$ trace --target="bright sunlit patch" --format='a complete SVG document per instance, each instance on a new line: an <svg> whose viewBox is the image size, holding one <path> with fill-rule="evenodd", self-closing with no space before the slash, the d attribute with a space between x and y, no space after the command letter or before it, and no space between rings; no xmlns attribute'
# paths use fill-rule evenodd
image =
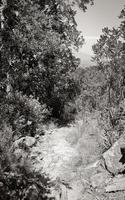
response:
<svg viewBox="0 0 125 200"><path fill-rule="evenodd" d="M85 40L98 40L98 37L96 36L84 36Z"/></svg>

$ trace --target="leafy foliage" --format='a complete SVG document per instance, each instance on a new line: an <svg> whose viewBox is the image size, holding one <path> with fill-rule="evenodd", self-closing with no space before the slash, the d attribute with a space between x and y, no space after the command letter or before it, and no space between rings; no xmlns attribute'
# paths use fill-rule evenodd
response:
<svg viewBox="0 0 125 200"><path fill-rule="evenodd" d="M50 189L52 186L52 184L49 179L44 176L40 176L36 175L28 177L27 178L26 174L15 173L5 172L7 173L0 174L0 195L1 200L5 200L3 199L10 200L23 200L21 199L28 200L38 200L36 199L43 200L54 200L54 197L51 197L50 193Z"/></svg>
<svg viewBox="0 0 125 200"><path fill-rule="evenodd" d="M93 48L95 55L94 60L96 60L100 67L102 71L105 75L106 79L106 83L105 85L107 92L108 99L107 100L107 106L113 106L120 103L120 101L124 99L125 95L124 97L125 76L124 61L124 57L123 55L125 54L124 49L124 39L122 33L121 28L109 30L108 28L104 28L103 30L103 34L100 38L97 44L94 45Z"/></svg>
<svg viewBox="0 0 125 200"><path fill-rule="evenodd" d="M1 86L2 90L1 91L6 97L6 93L9 95L17 91L21 91L26 95L31 95L35 98L38 98L41 104L46 104L48 108L52 113L52 117L58 118L63 111L65 102L66 103L76 96L78 92L77 85L73 77L73 73L79 64L79 60L74 57L72 53L72 48L78 49L83 42L83 38L77 30L77 25L74 17L76 12L74 11L72 6L75 5L75 1L70 2L57 0L49 1L31 1L27 0L19 1L11 1L7 0L3 8L3 12L2 44L1 53L2 51ZM86 10L86 4L91 1L77 1L78 5L84 10Z"/></svg>
<svg viewBox="0 0 125 200"><path fill-rule="evenodd" d="M124 133L125 126L124 125L125 120L124 115L124 111L125 89L125 47L124 49L125 43L124 31L125 25L125 7L121 12L120 18L122 20L120 25L118 28L108 29L110 28L105 28L103 29L103 33L97 43L93 47L94 52L95 54L94 59L105 77L105 82L103 85L103 95L105 94L106 98L104 107L101 111L102 113L102 117L101 121L102 121L105 128L105 137L109 144L108 143L109 148L115 140L116 141L122 133Z"/></svg>
<svg viewBox="0 0 125 200"><path fill-rule="evenodd" d="M14 200L19 199L34 199L50 199L46 193L49 193L49 183L45 176L41 177L33 176L31 173L28 177L24 172L20 173L13 169L9 160L9 150L16 139L26 135L35 136L35 134L43 134L42 127L43 121L48 119L50 116L58 119L63 122L67 118L69 122L72 116L73 119L74 111L71 112L71 116L66 114L68 105L70 111L74 100L79 91L79 86L74 78L74 73L79 64L79 60L73 54L73 49L77 50L83 43L83 38L77 29L77 25L75 21L75 13L74 6L78 5L84 12L87 8L87 4L93 2L93 0L66 1L56 0L3 0L0 2L1 6L1 35L0 46L1 55L0 78L0 134L1 138L0 145L0 197L2 199Z"/></svg>
<svg viewBox="0 0 125 200"><path fill-rule="evenodd" d="M123 9L120 16L121 22L120 26L117 28L110 29L106 27L101 31L103 32L96 44L93 47L94 55L93 60L96 61L96 66L88 67L90 68L82 69L78 68L77 72L79 80L81 86L81 94L79 98L78 98L76 102L78 109L84 117L86 111L93 112L93 111L100 112L99 124L104 131L104 150L106 150L118 139L120 135L124 133L125 127L125 120L124 116L125 114L124 110L125 92L125 34L124 36L125 28L125 7Z"/></svg>

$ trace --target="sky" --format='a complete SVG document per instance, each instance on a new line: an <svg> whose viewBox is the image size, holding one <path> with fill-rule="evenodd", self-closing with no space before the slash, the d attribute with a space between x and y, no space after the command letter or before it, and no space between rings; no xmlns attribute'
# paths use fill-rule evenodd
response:
<svg viewBox="0 0 125 200"><path fill-rule="evenodd" d="M83 53L87 55L93 55L92 48L91 50L92 45L96 42L100 35L102 31L102 28L106 27L113 28L111 27L116 27L120 24L120 20L118 19L118 15L119 17L121 11L125 4L125 0L94 0L94 5L92 6L88 6L88 8L86 12L85 13L81 10L77 9L76 21L78 25L78 29L81 30L84 37L86 41L85 42L86 44L80 50L80 55Z"/></svg>

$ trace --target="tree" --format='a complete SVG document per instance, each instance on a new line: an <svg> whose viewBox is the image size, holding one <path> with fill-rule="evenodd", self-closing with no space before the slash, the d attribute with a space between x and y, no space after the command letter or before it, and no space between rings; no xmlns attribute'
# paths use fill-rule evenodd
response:
<svg viewBox="0 0 125 200"><path fill-rule="evenodd" d="M119 17L122 21L121 20L120 28L123 39L125 39L125 5L124 8L123 8Z"/></svg>
<svg viewBox="0 0 125 200"><path fill-rule="evenodd" d="M97 43L93 46L93 50L95 54L94 60L95 60L100 67L100 68L103 72L105 75L107 81L106 82L105 88L107 91L107 98L108 96L107 102L107 106L109 106L109 107L119 103L124 97L123 92L123 88L125 76L124 65L124 39L122 31L122 23L121 26L116 29L114 28L111 30L107 28L102 29L103 35L100 36L100 38Z"/></svg>
<svg viewBox="0 0 125 200"><path fill-rule="evenodd" d="M77 32L77 25L74 18L76 13L73 9L73 6L76 5L75 1L65 1L55 0L47 1L28 0L18 1L16 0L12 1L8 0L3 2L2 14L3 18L2 25L2 44L1 48L2 56L1 81L1 91L6 97L13 95L16 91L20 91L28 96L31 95L35 98L37 98L41 104L46 103L48 108L52 113L53 117L59 118L64 109L64 105L77 95L78 91L77 85L73 77L73 73L79 64L79 60L74 57L72 51L73 48L78 49L83 43L83 39L78 30ZM76 2L85 12L87 3L94 2L91 0L82 0ZM58 105L56 108L56 105L58 101Z"/></svg>
<svg viewBox="0 0 125 200"><path fill-rule="evenodd" d="M124 110L122 106L121 108L121 103L125 98L125 56L124 58L125 52L125 37L124 33L125 29L125 8L124 8L121 13L120 17L122 20L120 26L117 28L108 29L110 28L104 28L102 31L103 33L97 43L93 47L94 55L95 53L94 59L102 72L105 76L105 81L102 88L103 96L105 93L107 98L102 112L103 114L105 109L108 114L108 118L109 122L111 128L114 129L116 128L119 132L123 132L123 125L121 121L121 118L124 113Z"/></svg>

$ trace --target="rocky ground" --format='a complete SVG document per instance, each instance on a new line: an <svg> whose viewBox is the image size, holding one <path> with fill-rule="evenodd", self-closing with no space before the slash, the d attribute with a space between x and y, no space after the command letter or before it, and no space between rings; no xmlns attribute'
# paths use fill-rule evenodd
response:
<svg viewBox="0 0 125 200"><path fill-rule="evenodd" d="M73 126L60 128L56 128L46 131L45 136L27 137L29 136L20 139L15 142L11 150L13 154L13 163L16 163L17 167L21 166L25 166L25 169L29 169L33 172L37 172L41 174L46 173L56 184L52 191L53 195L55 196L56 200L125 200L125 164L118 161L122 158L121 149L125 147L125 137L122 136L110 149L105 152L106 153L101 154L99 147L99 143L102 139L96 135L101 135L100 130L97 125L97 120L94 119L84 122L84 128L83 126L83 122L80 121Z"/></svg>

